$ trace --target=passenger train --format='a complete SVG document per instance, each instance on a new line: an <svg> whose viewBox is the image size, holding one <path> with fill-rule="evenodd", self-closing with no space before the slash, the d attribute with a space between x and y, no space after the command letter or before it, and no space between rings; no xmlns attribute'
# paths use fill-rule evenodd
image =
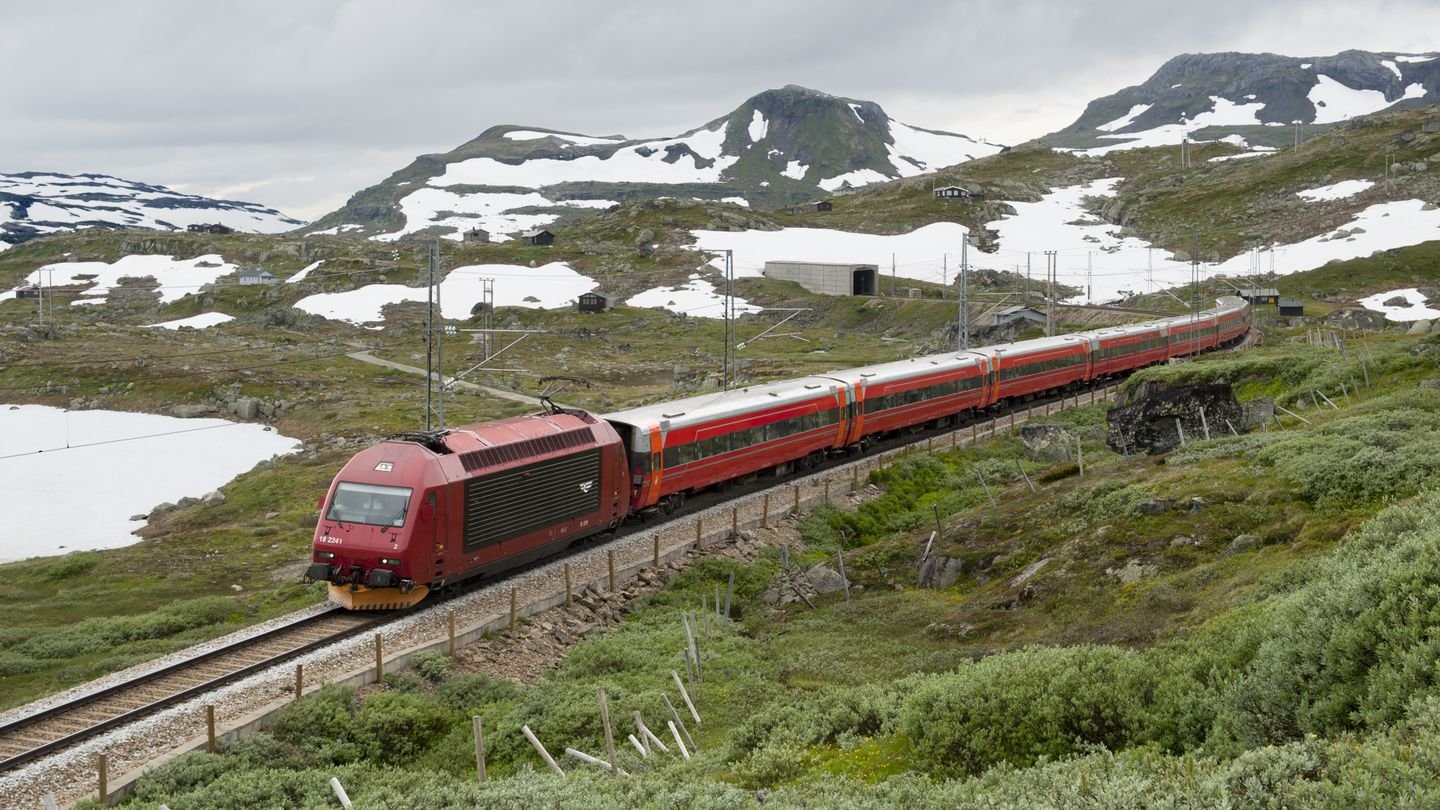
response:
<svg viewBox="0 0 1440 810"><path fill-rule="evenodd" d="M395 609L419 603L429 591L479 576L491 576L552 554L581 539L618 527L628 517L678 508L688 495L768 473L806 469L830 454L861 451L875 439L903 431L954 424L978 412L1240 342L1251 328L1251 310L1244 300L1228 296L1204 312L1141 323L926 356L707 394L604 414L565 408L434 432L398 435L360 452L342 468L322 501L306 581L328 581L331 600L351 609Z"/></svg>

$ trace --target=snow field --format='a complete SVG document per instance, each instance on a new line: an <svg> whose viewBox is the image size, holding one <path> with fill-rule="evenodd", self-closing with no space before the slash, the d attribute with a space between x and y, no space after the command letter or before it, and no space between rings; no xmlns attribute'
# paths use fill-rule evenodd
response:
<svg viewBox="0 0 1440 810"><path fill-rule="evenodd" d="M170 256L154 255L131 255L120 258L115 263L95 262L68 262L46 265L30 273L20 285L39 284L47 287L56 286L90 285L72 304L76 305L105 303L111 289L126 277L152 278L159 284L160 303L169 303L195 292L223 276L235 273L240 268L224 261L220 255L212 254L185 260L177 260ZM95 275L93 280L78 279L84 275Z"/></svg>
<svg viewBox="0 0 1440 810"><path fill-rule="evenodd" d="M1374 186L1374 182L1369 180L1346 180L1329 185L1301 191L1296 193L1298 197L1311 201L1319 201L1341 199L1349 197L1362 192Z"/></svg>
<svg viewBox="0 0 1440 810"><path fill-rule="evenodd" d="M143 328L161 328L177 330L183 327L187 327L199 329L221 324L234 320L233 316L217 312L209 312L185 318L148 325Z"/></svg>
<svg viewBox="0 0 1440 810"><path fill-rule="evenodd" d="M718 293L712 283L702 279L699 274L692 274L685 284L674 287L658 287L647 290L632 297L624 303L628 306L646 308L656 307L694 317L721 319L725 317L724 306L728 297ZM734 300L736 314L754 313L761 311L759 307L750 304L744 299L737 296Z"/></svg>
<svg viewBox="0 0 1440 810"><path fill-rule="evenodd" d="M1359 304L1367 309L1383 313L1387 320L1398 322L1409 322L1440 319L1440 310L1427 306L1428 298L1415 288L1407 288L1379 293L1359 300ZM1408 302L1408 306L1400 307L1383 303L1398 296L1403 298Z"/></svg>
<svg viewBox="0 0 1440 810"><path fill-rule="evenodd" d="M179 419L161 415L103 411L70 411L39 405L0 405L0 481L0 508L7 516L7 541L0 549L0 559L7 560L87 549L114 548L137 542L131 533L145 522L129 520L131 515L149 512L156 504L185 497L199 497L218 488L264 459L297 451L300 443L263 426L215 419Z"/></svg>

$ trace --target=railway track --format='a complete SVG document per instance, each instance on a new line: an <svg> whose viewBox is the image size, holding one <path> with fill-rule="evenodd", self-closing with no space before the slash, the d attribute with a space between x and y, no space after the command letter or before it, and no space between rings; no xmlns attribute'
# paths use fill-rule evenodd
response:
<svg viewBox="0 0 1440 810"><path fill-rule="evenodd" d="M224 646L0 726L0 770L2 774L285 661L371 629L390 620L388 615L360 614L337 609L303 619Z"/></svg>

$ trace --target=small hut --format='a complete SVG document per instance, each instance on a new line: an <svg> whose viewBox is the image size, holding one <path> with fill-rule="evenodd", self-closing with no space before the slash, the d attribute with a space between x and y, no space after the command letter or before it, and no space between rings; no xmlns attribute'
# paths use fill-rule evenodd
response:
<svg viewBox="0 0 1440 810"><path fill-rule="evenodd" d="M600 291L591 291L579 295L577 302L577 312L603 312L610 307L610 295Z"/></svg>
<svg viewBox="0 0 1440 810"><path fill-rule="evenodd" d="M554 244L555 238L554 233L546 229L540 229L523 233L521 237L522 244L527 245L543 245L548 246Z"/></svg>

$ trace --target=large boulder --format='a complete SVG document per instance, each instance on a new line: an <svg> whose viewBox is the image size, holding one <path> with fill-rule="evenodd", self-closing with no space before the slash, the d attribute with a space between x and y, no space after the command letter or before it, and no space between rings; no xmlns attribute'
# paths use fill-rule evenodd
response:
<svg viewBox="0 0 1440 810"><path fill-rule="evenodd" d="M846 580L835 569L824 563L820 563L805 572L804 577L807 584L818 594L826 594L836 592L845 588Z"/></svg>
<svg viewBox="0 0 1440 810"><path fill-rule="evenodd" d="M1058 425L1028 423L1020 427L1020 437L1026 458L1032 461L1052 463L1071 459L1076 440L1075 436Z"/></svg>
<svg viewBox="0 0 1440 810"><path fill-rule="evenodd" d="M1203 438L1207 427L1212 437L1228 433L1230 425L1244 425L1245 414L1228 383L1197 384L1171 387L1154 381L1146 381L1131 391L1127 402L1108 411L1106 443L1113 451L1126 453L1143 452L1151 454L1168 452L1186 442Z"/></svg>
<svg viewBox="0 0 1440 810"><path fill-rule="evenodd" d="M1374 331L1386 329L1388 322L1382 313L1360 308L1343 308L1333 312L1327 319L1331 325L1347 329L1354 329Z"/></svg>
<svg viewBox="0 0 1440 810"><path fill-rule="evenodd" d="M949 587L959 580L964 571L964 561L960 558L950 557L939 555L932 555L925 558L919 566L918 583L920 587L936 589L944 589Z"/></svg>

